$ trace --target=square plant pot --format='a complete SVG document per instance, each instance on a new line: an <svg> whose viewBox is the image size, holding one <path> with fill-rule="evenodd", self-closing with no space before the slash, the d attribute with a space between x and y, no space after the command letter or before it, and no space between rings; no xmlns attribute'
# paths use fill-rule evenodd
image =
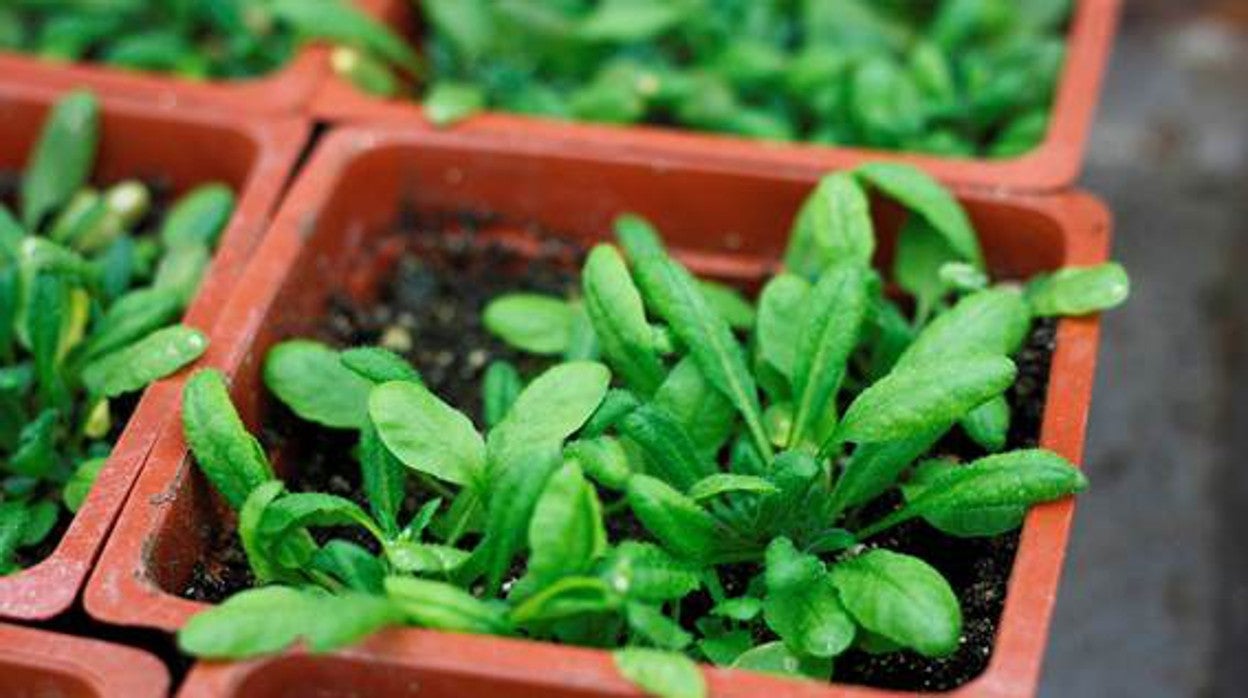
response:
<svg viewBox="0 0 1248 698"><path fill-rule="evenodd" d="M745 172L810 175L878 160L912 163L947 183L1024 192L1064 190L1078 179L1119 17L1121 0L1076 0L1067 40L1067 52L1051 108L1050 125L1044 141L1031 151L1017 157L1001 159L946 157L909 152L756 140L729 135L649 125L619 126L564 121L491 111L472 117L454 128L469 132L497 132L522 141L541 139L574 142L577 148L607 154L624 151L648 154L657 165L668 166L713 162ZM422 106L414 100L389 100L365 94L331 71L312 104L312 114L319 120L334 122L376 122L380 121L425 122ZM404 0L361 0L360 6L385 21L402 34L418 41L422 30L417 4Z"/></svg>
<svg viewBox="0 0 1248 698"><path fill-rule="evenodd" d="M652 220L676 254L699 272L748 284L776 265L792 216L816 180L812 177L762 177L704 167L656 168L646 156L575 151L547 140L525 143L470 134L376 127L343 128L324 141L293 189L214 330L204 363L225 371L242 418L254 432L269 407L260 376L264 355L275 342L316 331L336 290L367 301L395 255L386 241L394 221L413 210L426 215L487 214L486 233L505 237L535 225L585 245L607 238L614 215L631 210ZM434 695L635 695L617 675L606 652L532 642L397 628L329 658L308 659L297 653L265 661L200 667L187 695L285 695L330 685L343 695L427 685ZM178 596L216 537L233 535L233 518L192 462L178 422L171 419L160 436L86 592L87 612L104 622L174 631L206 605ZM1105 260L1110 234L1109 215L1098 201L1082 192L1050 197L1013 197L968 193L961 197L979 234L991 270L1000 277L1019 277L1069 264L1086 265ZM989 669L963 691L1001 695L1029 695L1036 686L1074 505L1070 500L1033 508L1023 528ZM1040 443L1077 463L1081 457L1098 341L1098 319L1062 319L1057 328ZM871 689L787 681L738 671L707 669L714 694L879 695ZM900 219L883 206L879 223L885 253ZM299 464L278 456L278 468L288 474Z"/></svg>
<svg viewBox="0 0 1248 698"><path fill-rule="evenodd" d="M169 694L170 678L166 666L155 657L137 649L94 640L12 625L0 625L0 695L12 698L92 698L97 697L160 698Z"/></svg>
<svg viewBox="0 0 1248 698"><path fill-rule="evenodd" d="M203 107L270 116L292 116L303 115L329 71L329 49L321 45L309 45L298 49L287 63L264 75L240 80L195 80L157 72L128 70L99 63L53 61L14 51L0 50L0 83L66 88L86 87L102 95L126 97L167 106Z"/></svg>
<svg viewBox="0 0 1248 698"><path fill-rule="evenodd" d="M111 182L130 177L156 177L168 182L174 195L212 181L226 182L236 193L237 207L220 240L212 263L182 321L206 332L210 329L266 227L303 146L308 127L302 120L228 119L212 112L147 105L111 97L101 98L101 134L93 181ZM0 578L0 618L45 621L70 607L85 581L134 480L160 429L178 400L178 386L157 384L144 392L89 495L50 556L26 570ZM47 112L64 92L59 89L0 84L0 170L21 171L36 140Z"/></svg>

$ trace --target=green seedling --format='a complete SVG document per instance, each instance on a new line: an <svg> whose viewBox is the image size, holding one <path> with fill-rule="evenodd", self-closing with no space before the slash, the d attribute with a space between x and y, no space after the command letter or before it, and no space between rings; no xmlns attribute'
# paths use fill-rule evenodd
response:
<svg viewBox="0 0 1248 698"><path fill-rule="evenodd" d="M1081 472L1053 451L1004 449L1015 355L1039 315L1098 312L1126 299L1126 279L1118 266L1059 271L1026 284L988 282L983 253L966 214L949 192L916 170L894 165L871 165L824 179L796 217L784 270L766 283L756 300L698 278L667 253L657 232L637 216L620 218L617 245L599 244L588 254L576 299L522 293L497 298L484 310L485 325L503 340L548 361L548 368L527 380L511 364L494 364L484 378L484 426L432 393L403 358L377 348L340 351L306 340L289 340L269 350L263 372L268 389L304 420L355 435L367 509L336 496L288 492L232 410L221 375L205 370L189 381L184 397L185 431L200 468L239 514L239 534L256 579L263 584L193 618L178 636L183 651L206 658L239 658L275 651L300 640L323 651L392 624L540 639L614 649L618 670L650 693L700 697L706 690L694 661L827 680L839 656L852 648L946 656L959 646L963 615L950 584L925 560L888 549L881 534L917 518L953 537L994 536L1018 527L1029 506L1070 496L1087 486ZM870 265L876 235L865 204L871 191L898 201L941 256L899 255L895 275L914 287L916 313L905 313ZM938 440L954 429L964 429L984 450L966 462L929 457ZM589 357L571 358L575 322L584 315L595 337ZM358 527L369 545L333 537L330 527ZM422 506L403 515L403 494L416 492Z"/></svg>
<svg viewBox="0 0 1248 698"><path fill-rule="evenodd" d="M423 0L415 3L429 28L423 46L431 67L424 101L429 118L437 124L452 123L485 108L564 119L623 124L658 123L758 138L917 151L957 157L1013 157L1029 151L1043 140L1058 77L1065 59L1065 33L1070 13L1070 0L1019 2L996 0L909 2L757 0L752 2L665 0L597 0L582 2L495 2L491 0Z"/></svg>
<svg viewBox="0 0 1248 698"><path fill-rule="evenodd" d="M18 217L0 203L0 454L0 575L18 571L20 558L46 541L61 516L78 511L103 466L139 390L193 362L206 348L206 338L196 330L176 323L193 294L222 229L233 211L234 195L225 185L211 184L192 191L174 203L162 222L150 223L151 194L143 183L128 180L98 190L90 184L99 136L98 104L90 93L71 93L53 107L22 175Z"/></svg>
<svg viewBox="0 0 1248 698"><path fill-rule="evenodd" d="M125 69L170 73L193 80L242 79L264 75L288 63L301 46L316 41L330 42L346 53L335 58L334 64L344 75L359 76L358 83L376 92L396 82L395 71L415 75L421 70L419 60L411 48L385 27L344 0L111 0L107 2L85 2L81 0L11 0L0 11L0 48L26 52L57 61L94 61Z"/></svg>

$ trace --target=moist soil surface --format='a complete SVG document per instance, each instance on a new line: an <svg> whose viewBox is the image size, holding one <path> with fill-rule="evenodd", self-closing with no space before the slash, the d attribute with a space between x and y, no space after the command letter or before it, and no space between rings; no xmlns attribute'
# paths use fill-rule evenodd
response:
<svg viewBox="0 0 1248 698"><path fill-rule="evenodd" d="M408 335L411 347L395 346L420 372L431 390L481 424L481 377L491 360L512 361L528 379L546 363L514 351L493 337L481 324L481 313L490 300L507 292L528 291L565 295L577 284L574 273L581 255L576 248L546 238L534 259L519 255L514 248L471 233L471 228L457 227L450 235L418 234L383 287L378 301L364 306L340 297L332 302L318 339L339 347L376 344L387 336ZM938 660L907 651L876 655L853 649L836 660L835 681L902 690L941 691L963 685L983 672L989 661L1018 541L1017 531L993 538L967 539L948 536L918 520L884 533L868 544L915 555L932 564L948 579L960 602L964 619L963 642L956 653ZM332 492L366 506L352 452L354 435L313 427L274 401L260 439L268 449L288 449L300 470L287 479L292 491ZM1013 412L1007 448L1037 446L1056 325L1047 320L1036 323L1023 350L1015 357L1019 376L1008 396ZM211 548L181 593L190 598L216 603L253 583L234 530L216 532ZM968 461L984 453L956 429L929 454ZM607 522L611 539L646 536L632 517L616 515ZM739 570L726 570L724 585L744 587L756 570L742 564ZM429 495L411 491L405 507L411 513ZM346 534L361 545L374 545L355 533L330 530L328 536ZM685 605L696 609L700 600L691 596ZM887 509L897 502L881 501L878 505Z"/></svg>
<svg viewBox="0 0 1248 698"><path fill-rule="evenodd" d="M17 549L12 558L19 568L26 569L44 560L55 551L73 519L73 515L61 506L58 511L57 523L38 545ZM168 182L160 179L143 179L151 195L151 205L147 214L136 225L133 230L135 237L155 233L173 199L172 189ZM109 402L112 415L112 427L105 440L109 445L116 443L138 404L141 391L114 398ZM21 174L13 170L0 170L0 203L14 216L19 215ZM49 499L60 504L61 494L58 488L50 488L40 493L39 498ZM79 422L76 414L74 423Z"/></svg>

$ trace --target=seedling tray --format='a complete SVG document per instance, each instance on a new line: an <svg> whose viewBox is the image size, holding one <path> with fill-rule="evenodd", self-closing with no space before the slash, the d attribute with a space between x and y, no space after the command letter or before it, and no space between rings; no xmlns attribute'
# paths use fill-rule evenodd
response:
<svg viewBox="0 0 1248 698"><path fill-rule="evenodd" d="M94 177L96 181L113 181L128 177L158 177L169 183L175 193L212 181L227 182L237 194L237 208L220 241L214 261L183 321L205 331L209 330L267 225L303 143L307 128L301 120L225 119L211 112L170 107L158 108L114 97L103 97L100 147ZM21 572L0 578L0 619L45 620L63 612L73 603L92 566L138 472L179 396L175 385L155 385L144 394L89 495L51 556ZM49 109L63 90L15 85L0 86L0 170L21 170Z"/></svg>
<svg viewBox="0 0 1248 698"><path fill-rule="evenodd" d="M517 141L550 140L583 150L606 154L622 152L645 154L655 166L673 167L711 163L743 172L759 172L810 177L828 170L848 168L867 161L885 160L915 164L946 183L1009 191L1030 192L1061 190L1073 184L1079 176L1120 11L1120 0L1078 0L1071 20L1066 58L1052 106L1049 130L1042 144L1022 156L1004 159L957 158L859 148L771 142L657 126L615 126L561 121L488 111L454 127L464 132L497 132ZM369 122L390 121L426 123L420 103L410 100L388 100L367 95L330 72L310 108L318 120L334 122ZM421 32L419 12L409 0L361 0L360 5L407 37L417 39Z"/></svg>
<svg viewBox="0 0 1248 698"><path fill-rule="evenodd" d="M206 363L229 375L233 400L253 431L267 410L259 369L269 345L316 328L335 289L365 299L377 288L386 254L368 255L402 212L489 214L495 234L536 225L586 244L606 238L614 215L631 210L652 219L676 254L699 272L748 284L774 266L794 212L816 179L805 176L761 176L692 165L662 169L641 153L577 152L552 141L519 142L478 133L441 133L379 126L343 128L325 140L297 182L212 334ZM607 653L542 643L402 629L389 631L330 658L310 659L298 653L262 661L197 667L183 695L290 695L315 690L345 695L373 692L518 696L636 695L617 674ZM218 532L233 530L229 514L190 460L178 421L171 420L162 432L85 594L87 612L104 622L173 631L206 605L177 596ZM962 198L978 231L991 269L997 276L1016 277L1071 264L1093 264L1106 259L1111 220L1102 205L1084 193L1035 198L965 193ZM1034 508L1024 525L989 670L962 689L963 694L1029 695L1036 686L1074 505L1070 500ZM1076 463L1081 458L1098 338L1097 318L1061 320L1052 361L1041 443ZM707 669L713 695L884 695L872 689L790 681L737 671ZM885 258L900 217L883 207L879 220ZM299 467L279 457L279 468Z"/></svg>
<svg viewBox="0 0 1248 698"><path fill-rule="evenodd" d="M12 698L86 698L122 696L129 698L160 698L168 694L170 679L167 669L157 658L139 650L99 641L17 626L0 625L0 695Z"/></svg>

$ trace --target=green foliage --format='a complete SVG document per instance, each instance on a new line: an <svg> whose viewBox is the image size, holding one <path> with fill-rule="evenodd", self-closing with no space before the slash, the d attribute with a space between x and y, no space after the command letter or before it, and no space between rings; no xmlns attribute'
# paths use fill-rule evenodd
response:
<svg viewBox="0 0 1248 698"><path fill-rule="evenodd" d="M1068 2L1044 3L1046 14L1000 2L871 2L867 0L703 2L684 0L602 0L575 2L438 1L420 3L428 30L422 47L430 62L431 83L423 96L427 115L436 124L451 123L486 108L557 118L626 124L653 123L760 138L926 152L950 157L1014 157L1040 144L1047 130L1048 114L1063 61ZM829 252L846 243L869 258L869 236L802 241ZM832 197L860 197L841 180L823 193ZM850 207L844 215L865 220Z"/></svg>
<svg viewBox="0 0 1248 698"><path fill-rule="evenodd" d="M176 324L195 294L215 241L233 213L233 194L219 184L210 220L204 219L187 203L200 197L195 189L172 201L168 215L150 216L153 197L144 183L127 179L99 189L92 184L102 127L97 99L89 92L73 91L50 109L38 140L32 141L19 192L20 220L0 203L0 504L6 507L16 533L0 539L0 575L36 561L28 550L45 543L60 518L79 510L101 472L141 390L194 362L207 348L207 339L198 329ZM162 232L175 216L200 235L194 246L166 244ZM230 404L224 397L215 413Z"/></svg>
<svg viewBox="0 0 1248 698"><path fill-rule="evenodd" d="M347 0L213 0L209 2L189 2L185 0L118 0L103 2L76 0L19 0L0 22L10 34L4 48L30 53L54 61L96 61L121 69L171 73L191 80L251 78L266 74L286 64L300 47L310 42L329 41L359 54L389 77L392 67L416 75L422 66L413 49L383 25L363 13Z"/></svg>
<svg viewBox="0 0 1248 698"><path fill-rule="evenodd" d="M547 366L530 377L511 363L494 363L483 378L483 426L433 394L401 358L380 350L274 347L265 366L291 368L269 388L307 420L356 428L367 509L335 496L286 492L231 414L221 384L184 409L191 444L222 442L215 450L195 447L201 468L231 502L244 495L239 534L258 580L332 595L369 594L399 612L383 621L463 632L504 634L615 649L618 668L642 688L658 695L700 695L705 688L694 661L825 680L848 647L946 656L956 649L963 626L957 598L939 571L921 560L888 550L880 533L917 518L952 536L994 536L1019 527L1029 507L1078 493L1087 483L1075 466L1048 450L1007 450L1014 362L1044 298L1061 297L1064 308L1102 307L1122 296L1060 271L1028 288L988 282L976 238L955 198L921 174L897 168L866 168L821 183L795 227L789 268L765 283L756 304L723 287L706 285L668 253L653 228L637 217L622 217L616 227L621 249L601 244L588 255L577 300L515 293L494 301L485 320L494 332ZM866 191L879 190L908 209L915 225L949 253L911 268L922 312L907 313L869 265L875 247ZM567 359L567 326L580 306L604 362ZM323 417L363 382L368 396L363 425ZM484 6L433 5L445 18L460 12L462 42L478 41ZM949 457L946 435L957 425L984 447L958 446L965 463ZM376 553L338 536L341 526L369 535ZM239 655L268 652L278 641L262 635L249 651L236 644ZM409 523L398 521L413 497L422 503ZM226 419L203 412L214 401Z"/></svg>

